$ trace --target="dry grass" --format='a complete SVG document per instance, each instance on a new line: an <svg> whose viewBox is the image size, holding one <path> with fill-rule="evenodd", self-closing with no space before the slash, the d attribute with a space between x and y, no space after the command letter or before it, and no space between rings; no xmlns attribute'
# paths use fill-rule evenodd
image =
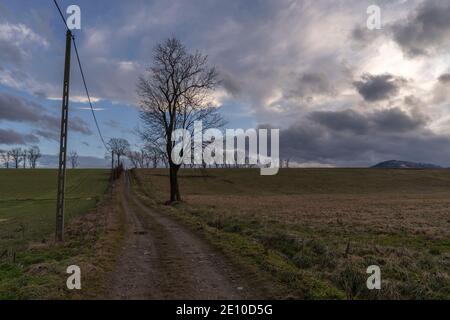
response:
<svg viewBox="0 0 450 320"><path fill-rule="evenodd" d="M191 215L211 228L227 233L240 235L282 255L286 260L297 268L339 290L348 298L388 298L399 299L450 298L450 196L450 170L386 170L364 169L284 169L276 177L262 177L257 170L182 170L181 187L185 202L179 209ZM158 199L165 200L168 190L168 179L164 170L138 171L138 176L150 192ZM383 288L379 293L371 292L365 287L366 267L372 264L381 265ZM300 297L294 290L291 294Z"/></svg>

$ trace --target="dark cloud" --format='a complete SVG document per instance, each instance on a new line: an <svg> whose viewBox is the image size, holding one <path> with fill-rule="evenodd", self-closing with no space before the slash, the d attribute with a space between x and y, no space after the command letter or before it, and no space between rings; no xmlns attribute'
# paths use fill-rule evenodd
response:
<svg viewBox="0 0 450 320"><path fill-rule="evenodd" d="M407 19L392 26L393 38L406 54L411 57L433 54L441 49L446 48L450 45L450 1L444 1L440 2L434 1L424 1L422 5Z"/></svg>
<svg viewBox="0 0 450 320"><path fill-rule="evenodd" d="M296 88L290 92L292 96L305 97L311 97L317 95L326 95L334 92L334 88L328 79L327 75L323 73L313 72L306 72L299 76L296 84Z"/></svg>
<svg viewBox="0 0 450 320"><path fill-rule="evenodd" d="M237 80L235 79L229 74L225 72L220 73L221 79L221 84L225 90L233 96L237 96L241 91L241 86Z"/></svg>
<svg viewBox="0 0 450 320"><path fill-rule="evenodd" d="M389 74L375 75L368 74L364 74L359 81L355 81L354 84L355 87L359 93L366 101L371 102L378 101L390 98L394 96L398 93L399 89L407 83L406 79Z"/></svg>
<svg viewBox="0 0 450 320"><path fill-rule="evenodd" d="M13 122L28 123L38 127L42 130L43 127L48 134L50 129L54 130L55 134L59 134L60 123L60 119L47 113L41 105L26 100L19 97L4 93L0 93L0 121L4 120ZM74 131L84 134L90 135L92 133L87 124L80 117L73 117L70 121L69 128Z"/></svg>
<svg viewBox="0 0 450 320"><path fill-rule="evenodd" d="M0 120L6 120L16 122L37 122L42 120L42 113L44 110L34 103L26 101L18 97L14 96L4 93L0 93Z"/></svg>
<svg viewBox="0 0 450 320"><path fill-rule="evenodd" d="M429 119L425 115L418 113L414 113L410 115L398 108L390 108L392 109L384 110L372 113L366 116L368 122L372 123L372 128L374 133L379 132L406 132L410 131L419 130L425 127Z"/></svg>
<svg viewBox="0 0 450 320"><path fill-rule="evenodd" d="M356 44L364 48L365 47L372 43L384 34L378 30L377 29L373 30L368 29L365 25L357 24L352 30L350 34L350 39Z"/></svg>
<svg viewBox="0 0 450 320"><path fill-rule="evenodd" d="M51 131L41 130L40 129L34 131L35 134L48 140L60 141L59 140L59 132L55 131Z"/></svg>
<svg viewBox="0 0 450 320"><path fill-rule="evenodd" d="M392 108L368 113L360 113L350 109L342 111L320 111L309 113L308 118L330 130L341 132L347 132L355 134L364 134L382 132L402 132L413 131L425 127L428 120L424 115L418 114L410 115L398 108Z"/></svg>
<svg viewBox="0 0 450 320"><path fill-rule="evenodd" d="M338 112L326 111L322 111L314 112L309 115L309 118L321 125L331 130L336 131L346 131L353 132L359 134L366 133L369 128L369 123L364 115L352 110L347 110Z"/></svg>
<svg viewBox="0 0 450 320"><path fill-rule="evenodd" d="M29 143L39 143L39 140L35 135L31 134L22 134L10 129L1 129L0 127L0 144L11 145L23 145Z"/></svg>
<svg viewBox="0 0 450 320"><path fill-rule="evenodd" d="M359 42L365 43L369 41L371 38L371 34L369 29L360 26L356 26L352 31L351 34L351 38L356 41Z"/></svg>
<svg viewBox="0 0 450 320"><path fill-rule="evenodd" d="M442 74L438 79L440 83L445 84L450 84L450 73L445 73L447 74Z"/></svg>
<svg viewBox="0 0 450 320"><path fill-rule="evenodd" d="M91 130L85 121L79 117L74 117L69 120L69 129L73 130L73 131L81 133L87 135L92 135L92 131Z"/></svg>
<svg viewBox="0 0 450 320"><path fill-rule="evenodd" d="M435 134L426 128L427 120L425 116L415 113L409 114L397 108L364 114L353 110L348 110L336 112L314 112L303 120L280 133L280 150L282 158L289 158L301 162L316 162L341 166L368 166L381 161L391 159L432 162L445 166L450 163L450 150L448 146L450 142L450 137Z"/></svg>

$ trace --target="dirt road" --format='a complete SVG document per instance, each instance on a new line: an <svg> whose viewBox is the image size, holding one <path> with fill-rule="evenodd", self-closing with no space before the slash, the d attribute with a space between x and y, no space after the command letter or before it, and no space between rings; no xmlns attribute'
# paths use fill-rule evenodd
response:
<svg viewBox="0 0 450 320"><path fill-rule="evenodd" d="M112 276L108 290L109 298L114 299L237 299L254 298L248 287L242 279L224 258L198 237L174 220L145 206L132 192L128 174L126 174L121 201L126 214L127 232L123 249L116 269Z"/></svg>

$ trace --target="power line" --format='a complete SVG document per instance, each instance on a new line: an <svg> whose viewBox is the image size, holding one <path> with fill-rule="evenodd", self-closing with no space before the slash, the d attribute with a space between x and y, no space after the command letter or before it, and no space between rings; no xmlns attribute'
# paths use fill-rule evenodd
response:
<svg viewBox="0 0 450 320"><path fill-rule="evenodd" d="M53 0L54 3L64 23L64 24L69 31L69 28L68 28L66 20L59 6L59 5L56 0Z"/></svg>
<svg viewBox="0 0 450 320"><path fill-rule="evenodd" d="M94 119L95 124L97 128L98 133L105 148L109 151L109 149L104 139L99 126L95 113L91 100L88 88L86 82L85 77L80 58L74 37L72 35L72 40L73 42L76 55L80 71L82 79L90 107L92 115Z"/></svg>
<svg viewBox="0 0 450 320"><path fill-rule="evenodd" d="M86 81L79 54L75 40L75 38L71 33L72 42L73 42L76 55L78 64L80 71L83 83L90 107L93 118L99 135L102 142L102 143L107 151L109 151L109 149L104 139L99 126L95 113L90 96ZM54 3L68 31L70 32L70 29L68 27L67 22L56 0L53 0Z"/></svg>

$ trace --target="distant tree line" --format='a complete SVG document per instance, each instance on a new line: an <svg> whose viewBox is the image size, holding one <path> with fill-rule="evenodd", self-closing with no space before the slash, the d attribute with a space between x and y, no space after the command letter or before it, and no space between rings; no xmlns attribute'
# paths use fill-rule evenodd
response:
<svg viewBox="0 0 450 320"><path fill-rule="evenodd" d="M0 150L0 165L1 165L8 169L13 168L17 169L20 168L27 168L35 169L37 165L38 160L40 159L42 155L38 146L33 146L27 149L18 148L14 148L10 150Z"/></svg>
<svg viewBox="0 0 450 320"><path fill-rule="evenodd" d="M148 145L141 148L137 151L131 150L127 152L127 157L134 168L155 168L163 166L168 168L168 163L167 158L164 151L160 148L149 146Z"/></svg>
<svg viewBox="0 0 450 320"><path fill-rule="evenodd" d="M165 152L164 146L154 144L152 145L145 145L135 150L130 149L129 145L124 153L132 168L169 168L169 163L166 151ZM203 160L203 164L182 164L182 168L198 168L202 169L211 168L258 168L257 164L251 164L248 156L246 155L245 164L229 164L225 163L221 164L206 164ZM283 167L289 168L289 159L287 160L281 161ZM118 167L119 163L116 160L113 165Z"/></svg>
<svg viewBox="0 0 450 320"><path fill-rule="evenodd" d="M116 168L124 165L124 158L128 159L128 164L135 168L147 168L168 167L167 157L164 151L160 146L154 145L153 146L148 144L142 147L136 149L132 149L130 143L126 139L120 138L111 138L108 142L109 154L105 157L111 160L111 167Z"/></svg>

